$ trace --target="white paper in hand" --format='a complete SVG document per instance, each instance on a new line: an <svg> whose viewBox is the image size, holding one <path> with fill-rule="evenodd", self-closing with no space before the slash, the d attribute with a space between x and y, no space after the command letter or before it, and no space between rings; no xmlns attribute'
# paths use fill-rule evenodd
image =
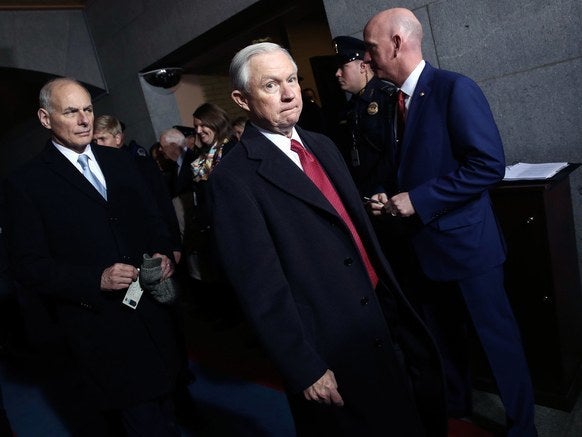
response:
<svg viewBox="0 0 582 437"><path fill-rule="evenodd" d="M136 280L131 283L123 299L123 303L133 309L137 308L139 302L143 293L143 290L140 285L139 280L139 276Z"/></svg>

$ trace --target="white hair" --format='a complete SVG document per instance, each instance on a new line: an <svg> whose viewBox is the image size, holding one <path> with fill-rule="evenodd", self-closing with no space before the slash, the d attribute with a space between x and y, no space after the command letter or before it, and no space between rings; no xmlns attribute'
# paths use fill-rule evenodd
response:
<svg viewBox="0 0 582 437"><path fill-rule="evenodd" d="M233 90L249 92L249 70L248 65L252 57L257 55L277 52L279 51L285 53L293 65L296 71L298 70L297 65L288 51L277 44L268 42L262 42L247 46L236 53L231 62L229 70L230 77Z"/></svg>

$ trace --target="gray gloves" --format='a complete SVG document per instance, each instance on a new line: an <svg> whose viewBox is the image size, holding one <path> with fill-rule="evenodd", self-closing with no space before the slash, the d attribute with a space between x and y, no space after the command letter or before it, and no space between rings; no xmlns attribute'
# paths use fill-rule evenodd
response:
<svg viewBox="0 0 582 437"><path fill-rule="evenodd" d="M161 266L162 258L153 258L144 253L139 275L140 286L147 292L157 301L161 303L168 304L174 302L177 297L177 288L172 278L161 280L162 276L162 270Z"/></svg>

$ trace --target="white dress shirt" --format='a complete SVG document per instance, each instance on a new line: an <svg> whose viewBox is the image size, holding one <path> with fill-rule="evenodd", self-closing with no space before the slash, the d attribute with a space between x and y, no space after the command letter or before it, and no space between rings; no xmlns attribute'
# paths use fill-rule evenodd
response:
<svg viewBox="0 0 582 437"><path fill-rule="evenodd" d="M88 162L90 169L97 178L106 189L107 187L105 178L93 153L91 149L91 145L89 143L83 153L89 157ZM81 174L83 174L83 170L78 160L79 154L76 152L57 143L53 141L53 145L75 166Z"/></svg>
<svg viewBox="0 0 582 437"><path fill-rule="evenodd" d="M299 136L294 127L293 126L292 132L292 136L293 137L289 138L281 134L276 133L268 131L258 126L253 124L259 131L262 134L269 140L275 144L278 148L302 170L303 170L300 160L299 155L295 152L291 150L291 138L297 141L305 147L302 142Z"/></svg>

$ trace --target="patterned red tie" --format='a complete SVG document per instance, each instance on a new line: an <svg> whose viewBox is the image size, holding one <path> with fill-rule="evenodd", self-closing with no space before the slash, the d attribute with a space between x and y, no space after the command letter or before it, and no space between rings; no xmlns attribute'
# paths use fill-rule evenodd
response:
<svg viewBox="0 0 582 437"><path fill-rule="evenodd" d="M291 150L298 154L302 166L305 173L318 188L334 208L346 224L359 251L361 257L365 265L373 287L375 288L378 282L378 277L373 267L365 249L362 241L351 219L344 206L342 201L329 178L319 163L312 154L305 149L298 141L291 139Z"/></svg>

